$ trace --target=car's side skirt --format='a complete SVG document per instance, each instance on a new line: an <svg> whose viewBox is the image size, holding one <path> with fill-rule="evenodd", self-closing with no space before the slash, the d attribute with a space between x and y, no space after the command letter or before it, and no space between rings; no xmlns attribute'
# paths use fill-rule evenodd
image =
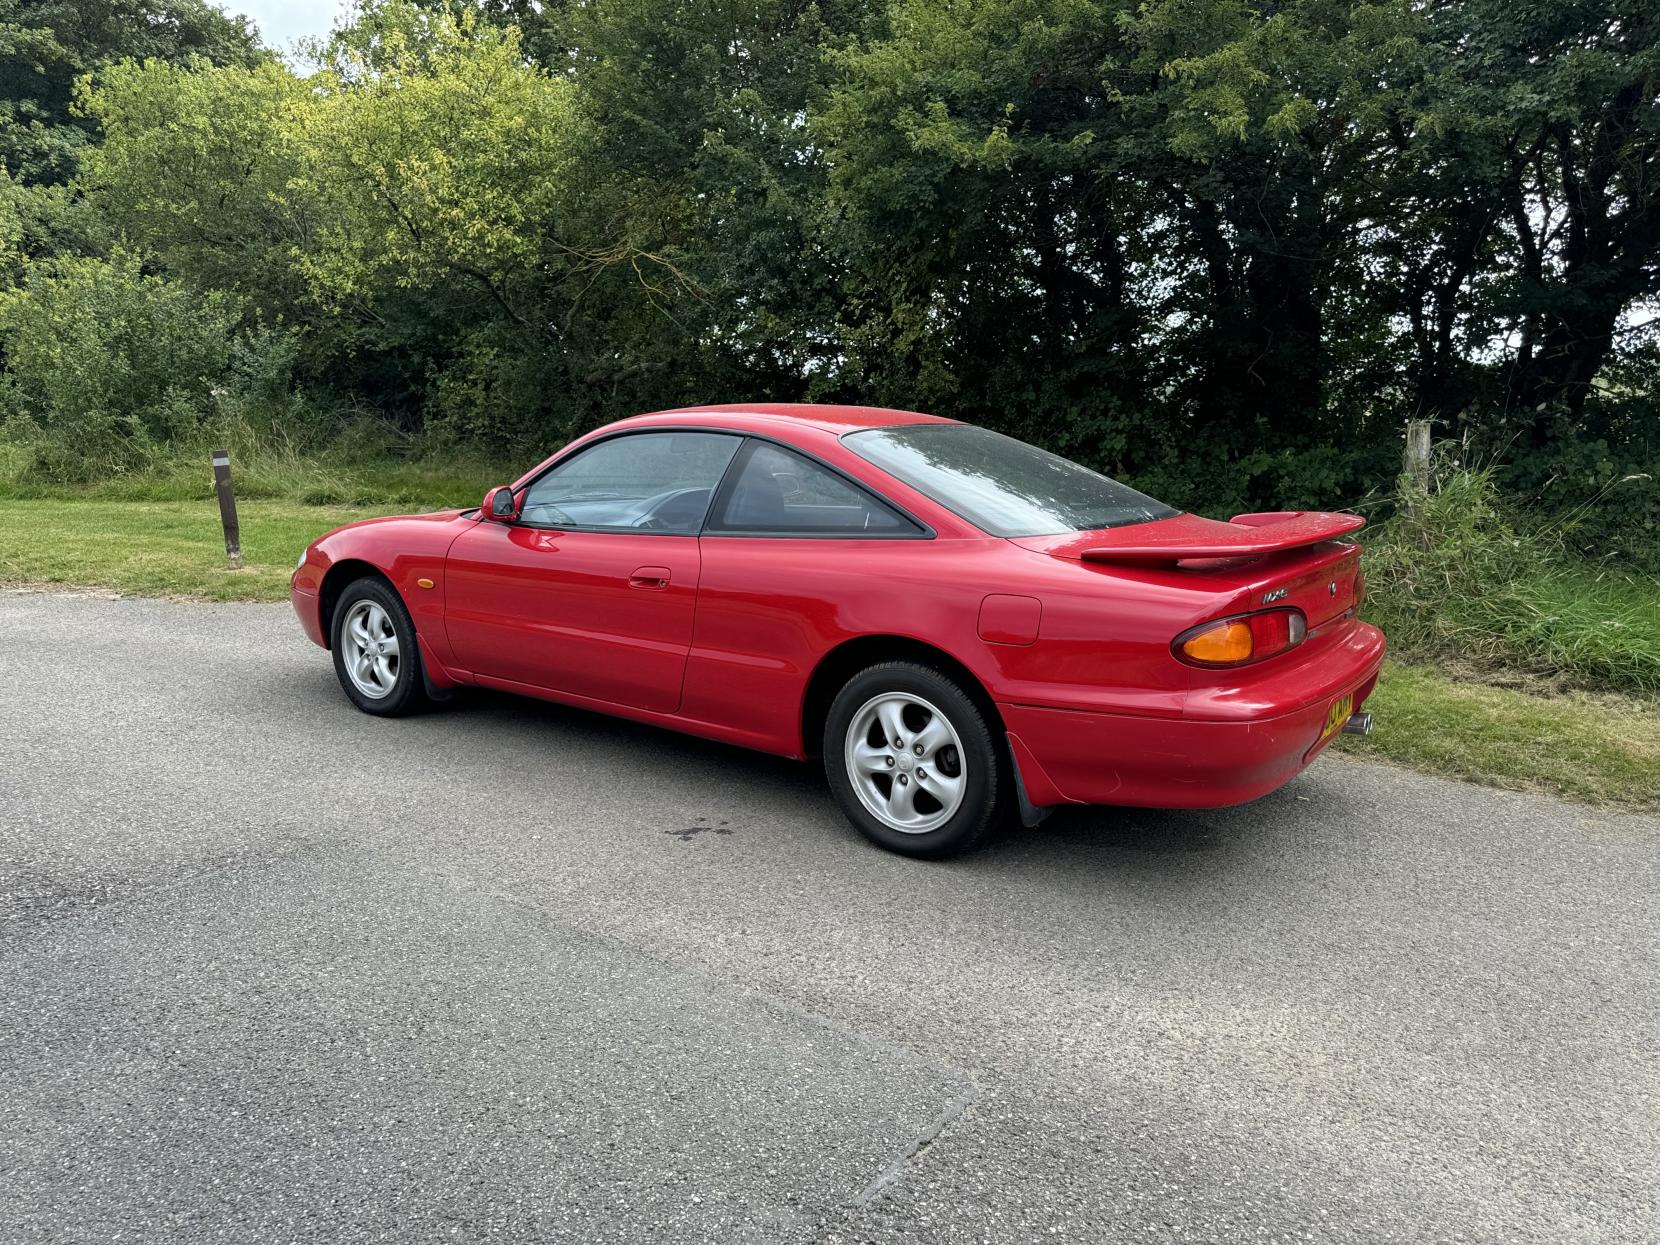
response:
<svg viewBox="0 0 1660 1245"><path fill-rule="evenodd" d="M584 709L771 754L805 760L795 740L787 743L764 734L737 729L728 724L705 721L678 715L634 708L596 699L483 675L473 675L467 680L478 686Z"/></svg>

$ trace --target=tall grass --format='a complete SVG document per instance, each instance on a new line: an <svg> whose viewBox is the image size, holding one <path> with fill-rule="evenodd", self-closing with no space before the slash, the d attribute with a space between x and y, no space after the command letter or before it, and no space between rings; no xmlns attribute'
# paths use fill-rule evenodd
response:
<svg viewBox="0 0 1660 1245"><path fill-rule="evenodd" d="M1592 563L1569 553L1558 529L1527 525L1526 516L1508 513L1501 501L1491 469L1452 466L1444 469L1429 495L1402 494L1395 515L1374 530L1367 552L1368 614L1384 628L1398 656L1462 663L1485 675L1512 673L1543 680L1554 686L1614 690L1646 696L1660 695L1660 580L1625 567Z"/></svg>
<svg viewBox="0 0 1660 1245"><path fill-rule="evenodd" d="M367 417L349 426L325 447L299 442L279 430L240 419L223 420L209 433L157 447L139 467L89 483L71 486L37 475L29 445L0 440L0 498L21 499L60 497L129 501L187 501L211 499L214 489L210 450L229 448L237 496L248 499L288 501L321 506L402 506L434 509L476 505L486 489L518 474L512 467L475 457L435 452L430 446L403 436L382 421Z"/></svg>

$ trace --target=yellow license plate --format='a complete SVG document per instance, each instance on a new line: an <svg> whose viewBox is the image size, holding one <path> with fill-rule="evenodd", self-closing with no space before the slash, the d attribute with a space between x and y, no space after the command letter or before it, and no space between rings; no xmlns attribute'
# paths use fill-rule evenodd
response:
<svg viewBox="0 0 1660 1245"><path fill-rule="evenodd" d="M1353 715L1353 693L1340 698L1331 705L1323 732L1318 742L1323 742L1341 729L1344 723Z"/></svg>

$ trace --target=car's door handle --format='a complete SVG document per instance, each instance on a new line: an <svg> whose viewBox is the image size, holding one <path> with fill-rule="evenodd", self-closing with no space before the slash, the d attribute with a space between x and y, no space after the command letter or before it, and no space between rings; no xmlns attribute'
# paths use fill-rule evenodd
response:
<svg viewBox="0 0 1660 1245"><path fill-rule="evenodd" d="M636 569L629 578L629 587L634 588L652 590L663 590L669 585L671 573L668 567L648 566Z"/></svg>

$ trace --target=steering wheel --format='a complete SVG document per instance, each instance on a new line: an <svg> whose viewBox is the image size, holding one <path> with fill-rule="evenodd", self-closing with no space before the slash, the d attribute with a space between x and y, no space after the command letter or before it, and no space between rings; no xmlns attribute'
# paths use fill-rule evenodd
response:
<svg viewBox="0 0 1660 1245"><path fill-rule="evenodd" d="M538 519L545 519L557 525L576 526L576 521L557 506L546 502L536 502L533 507L526 507L526 509L534 509L539 512Z"/></svg>

